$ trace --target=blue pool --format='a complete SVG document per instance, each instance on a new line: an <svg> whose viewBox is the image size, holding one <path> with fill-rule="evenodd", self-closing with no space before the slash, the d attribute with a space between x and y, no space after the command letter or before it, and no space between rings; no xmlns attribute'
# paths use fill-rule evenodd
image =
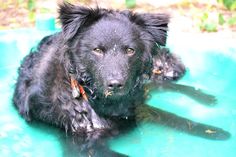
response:
<svg viewBox="0 0 236 157"><path fill-rule="evenodd" d="M214 157L236 157L236 98L234 93L236 93L236 44L235 44L218 39L210 40L208 36L198 36L196 39L192 34L174 33L170 33L168 43L170 48L181 57L188 69L187 74L177 83L192 86L216 97L218 102L213 106L208 106L185 95L177 92L165 91L154 91L151 95L151 99L146 102L150 105L192 120L222 128L230 132L231 136L228 140L219 141L215 140L210 140L195 136L190 135L162 125L152 124L142 124L128 133L120 136L109 141L110 148L116 151L127 154L133 157L141 157L145 156L150 157ZM12 104L12 95L17 75L17 69L22 59L29 51L43 36L53 33L53 31L41 31L34 29L23 29L19 30L0 31L0 108L0 157L40 157L45 156L62 157L65 152L63 150L63 135L58 129L41 124L35 125L29 125L19 116Z"/></svg>

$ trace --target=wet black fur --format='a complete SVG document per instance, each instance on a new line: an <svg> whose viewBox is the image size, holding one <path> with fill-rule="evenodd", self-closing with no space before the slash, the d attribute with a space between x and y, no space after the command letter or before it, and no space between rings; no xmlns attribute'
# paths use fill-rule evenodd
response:
<svg viewBox="0 0 236 157"><path fill-rule="evenodd" d="M63 27L63 31L51 36L45 37L40 43L37 49L29 54L24 60L19 70L19 77L16 86L14 98L14 103L18 108L21 114L27 119L35 118L52 123L70 129L71 125L71 116L75 113L69 113L75 110L71 106L81 106L80 103L87 103L82 99L76 99L72 98L70 83L70 71L72 70L76 74L78 82L85 87L90 100L88 106L92 106L96 113L103 116L112 116L125 117L134 116L134 108L137 103L143 104L145 99L143 95L143 85L144 79L151 77L152 71L152 56L155 52L156 44L165 45L166 40L167 26L169 19L167 15L161 14L134 14L128 11L123 12L103 9L90 9L82 7L77 7L67 4L62 4L60 10L60 17ZM127 81L127 92L123 95L110 99L103 96L103 91L98 91L102 88L106 88L106 79L109 79L109 75L113 75ZM114 56L110 55L107 60L103 64L103 70L98 70L97 60L105 60L98 57L92 52L94 48L99 47L105 51L109 51L115 43L117 49ZM126 48L133 46L136 52L135 56L125 58L123 54L118 56ZM108 32L113 30L120 34L114 37L113 32ZM113 24L114 29L105 28ZM91 31L96 22L98 26ZM111 62L121 62L114 64ZM126 65L116 65L118 64L128 64ZM101 31L109 31L106 33Z"/></svg>
<svg viewBox="0 0 236 157"><path fill-rule="evenodd" d="M135 124L137 111L136 108L144 105L146 97L144 93L145 83L152 82L157 82L157 86L161 86L163 82L168 82L172 80L176 80L184 74L185 68L178 58L171 54L168 50L160 47L165 47L168 27L169 17L164 14L145 14L135 13L128 11L116 11L97 8L91 9L79 6L73 6L69 4L61 4L59 9L62 26L62 32L46 37L40 42L37 48L25 57L19 70L19 75L14 94L14 103L20 113L27 121L38 120L55 125L74 135L95 140L100 138L107 132L114 133L114 130L118 130L128 123ZM88 102L81 98L73 98L70 83L70 79L71 73L75 75L78 82L84 87L89 98ZM109 79L119 78L124 87L112 96L105 96L104 93L109 87ZM157 76L152 73L153 69L164 69L162 74ZM127 56L126 52L127 48L131 48L135 50L135 54L131 56ZM113 157L120 154L112 153L108 150L102 150ZM95 48L101 49L102 53L93 52Z"/></svg>

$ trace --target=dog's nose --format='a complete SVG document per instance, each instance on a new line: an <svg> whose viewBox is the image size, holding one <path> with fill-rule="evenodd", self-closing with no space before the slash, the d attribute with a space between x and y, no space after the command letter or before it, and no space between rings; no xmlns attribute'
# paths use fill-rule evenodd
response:
<svg viewBox="0 0 236 157"><path fill-rule="evenodd" d="M108 87L111 91L112 90L122 89L124 86L121 80L115 79L111 80L108 82Z"/></svg>

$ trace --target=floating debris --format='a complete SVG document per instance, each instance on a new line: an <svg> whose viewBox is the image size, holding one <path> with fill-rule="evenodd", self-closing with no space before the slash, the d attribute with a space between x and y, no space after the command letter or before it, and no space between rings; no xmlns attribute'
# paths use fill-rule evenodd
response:
<svg viewBox="0 0 236 157"><path fill-rule="evenodd" d="M205 129L205 133L210 134L215 134L217 132L214 130L207 129L206 131Z"/></svg>
<svg viewBox="0 0 236 157"><path fill-rule="evenodd" d="M105 93L104 92L106 99L108 96L112 96L112 93L114 92L106 90Z"/></svg>

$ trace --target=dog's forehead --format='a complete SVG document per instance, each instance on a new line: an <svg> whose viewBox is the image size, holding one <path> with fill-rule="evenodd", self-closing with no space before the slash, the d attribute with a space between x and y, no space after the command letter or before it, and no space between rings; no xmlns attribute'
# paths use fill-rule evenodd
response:
<svg viewBox="0 0 236 157"><path fill-rule="evenodd" d="M91 37L97 37L99 36L102 41L102 39L107 40L121 40L119 39L125 40L125 38L130 38L128 39L136 38L138 35L138 33L134 24L127 19L121 19L113 17L108 17L110 18L105 18L100 20L92 26L89 33Z"/></svg>

